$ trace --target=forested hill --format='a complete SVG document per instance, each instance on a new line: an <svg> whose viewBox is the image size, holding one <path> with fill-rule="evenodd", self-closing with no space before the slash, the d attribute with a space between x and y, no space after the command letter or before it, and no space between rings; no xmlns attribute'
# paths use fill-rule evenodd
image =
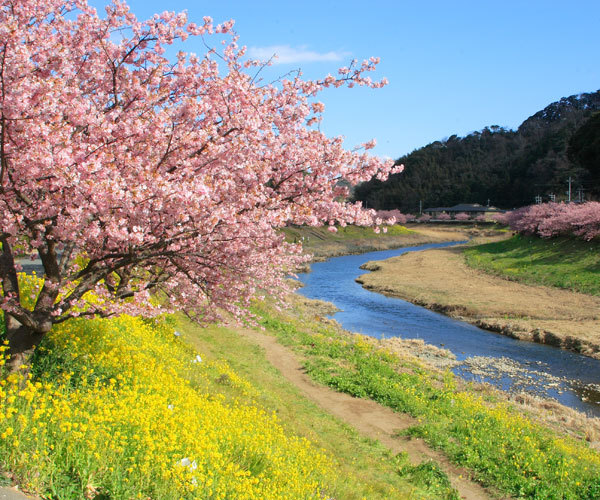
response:
<svg viewBox="0 0 600 500"><path fill-rule="evenodd" d="M585 200L600 195L597 174L568 157L567 152L571 138L582 126L595 117L596 121L600 110L600 91L563 98L523 121L517 131L491 126L462 138L453 135L446 139L434 142L398 159L396 163L405 165L404 173L393 176L385 182L374 180L355 187L354 198L365 202L369 208L384 209L399 209L404 212L416 212L421 200L423 207L450 206L460 203L477 203L509 208L532 204L538 194L547 202L551 194L555 194L557 200L563 199L568 188L568 178L572 177L572 199L578 199L578 189L582 187Z"/></svg>

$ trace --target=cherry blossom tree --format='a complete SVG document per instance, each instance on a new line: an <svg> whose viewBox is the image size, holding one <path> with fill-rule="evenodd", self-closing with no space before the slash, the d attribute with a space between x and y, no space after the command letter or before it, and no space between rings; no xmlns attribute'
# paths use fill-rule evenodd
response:
<svg viewBox="0 0 600 500"><path fill-rule="evenodd" d="M171 308L182 309L198 320L212 320L220 308L242 318L251 297L260 289L285 290L284 277L303 259L300 247L285 243L278 229L288 224L372 224L375 214L342 202L348 191L339 181L342 177L353 184L377 176L384 180L393 169L392 163L370 156L366 151L374 146L373 140L352 151L344 150L341 137L328 138L317 128L324 106L314 98L324 89L346 85L383 86L366 76L379 63L376 58L353 64L319 80L303 80L299 73L270 84L260 81L261 62L246 59L230 21L216 26L207 16L200 25L188 22L185 14L164 13L140 22L120 0L113 1L102 18L83 0L0 0L0 274L2 281L1 305L13 360L23 359L55 324L80 315L148 314ZM39 256L45 272L33 308L23 307L15 253ZM198 36L208 49L202 56L180 52L170 60L165 55L168 45ZM224 39L219 51L212 48Z"/></svg>
<svg viewBox="0 0 600 500"><path fill-rule="evenodd" d="M560 236L575 236L589 241L600 236L600 202L587 202L582 204L550 203L538 204L520 208L507 214L506 221L514 231L528 235L535 235L545 238Z"/></svg>
<svg viewBox="0 0 600 500"><path fill-rule="evenodd" d="M464 212L460 212L454 215L454 219L458 221L465 221L470 219L470 215Z"/></svg>
<svg viewBox="0 0 600 500"><path fill-rule="evenodd" d="M490 217L491 220L501 225L509 225L509 220L510 216L512 213L512 211L507 211L505 212L501 212L492 214Z"/></svg>
<svg viewBox="0 0 600 500"><path fill-rule="evenodd" d="M377 217L387 223L388 222L394 224L405 224L408 220L408 216L397 209L392 210L380 210L376 212Z"/></svg>

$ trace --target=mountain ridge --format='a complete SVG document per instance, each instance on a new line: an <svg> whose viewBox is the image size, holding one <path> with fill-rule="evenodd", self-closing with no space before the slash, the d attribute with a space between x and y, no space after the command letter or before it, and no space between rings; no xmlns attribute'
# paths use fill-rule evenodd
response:
<svg viewBox="0 0 600 500"><path fill-rule="evenodd" d="M571 200L589 199L600 195L600 187L585 168L569 159L567 152L571 137L594 113L600 111L600 90L593 92L576 94L551 103L522 122L515 131L493 125L460 138L456 135L429 144L397 159L396 164L405 164L405 172L393 175L385 183L374 179L355 187L353 195L355 200L364 202L369 208L384 209L399 209L405 212L417 212L420 206L449 206L464 202L496 205L502 208L511 208L534 203L539 195L543 201L567 199L568 182L571 178Z"/></svg>

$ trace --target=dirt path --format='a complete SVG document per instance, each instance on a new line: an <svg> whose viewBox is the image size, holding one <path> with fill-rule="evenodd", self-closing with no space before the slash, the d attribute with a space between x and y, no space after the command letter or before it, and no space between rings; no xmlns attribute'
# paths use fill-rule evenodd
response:
<svg viewBox="0 0 600 500"><path fill-rule="evenodd" d="M490 275L467 266L464 261L461 246L406 254L383 261L367 263L364 268L373 272L361 276L357 279L365 288L381 293L394 296L468 322L489 330L526 340L547 343L600 359L600 298L550 287L527 285Z"/></svg>
<svg viewBox="0 0 600 500"><path fill-rule="evenodd" d="M379 441L395 453L406 452L413 465L429 459L436 461L449 477L452 485L465 500L484 500L496 498L480 485L468 479L468 472L450 463L444 455L428 447L422 439L394 437L395 433L417 423L415 419L405 414L397 413L370 400L356 398L313 383L304 371L298 358L292 351L278 343L275 338L257 331L246 330L242 333L263 348L270 363L278 369L285 378L293 384L308 398L314 401L326 411L349 424L362 434Z"/></svg>
<svg viewBox="0 0 600 500"><path fill-rule="evenodd" d="M30 497L25 495L18 490L14 488L4 487L0 487L0 500L34 500L34 497Z"/></svg>

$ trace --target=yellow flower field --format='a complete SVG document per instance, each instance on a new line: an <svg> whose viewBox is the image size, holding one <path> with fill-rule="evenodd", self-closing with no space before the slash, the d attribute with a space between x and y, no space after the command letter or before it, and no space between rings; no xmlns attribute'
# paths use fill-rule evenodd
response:
<svg viewBox="0 0 600 500"><path fill-rule="evenodd" d="M201 499L321 499L331 466L325 456L305 440L287 435L275 416L221 394L219 384L251 401L253 394L252 386L240 378L223 362L208 363L179 339L168 318L153 321L125 316L109 320L80 319L55 327L40 353L32 360L31 377L15 374L3 378L0 385L0 467L17 474L25 488L63 499L87 498ZM0 356L3 364L6 346L2 346Z"/></svg>

